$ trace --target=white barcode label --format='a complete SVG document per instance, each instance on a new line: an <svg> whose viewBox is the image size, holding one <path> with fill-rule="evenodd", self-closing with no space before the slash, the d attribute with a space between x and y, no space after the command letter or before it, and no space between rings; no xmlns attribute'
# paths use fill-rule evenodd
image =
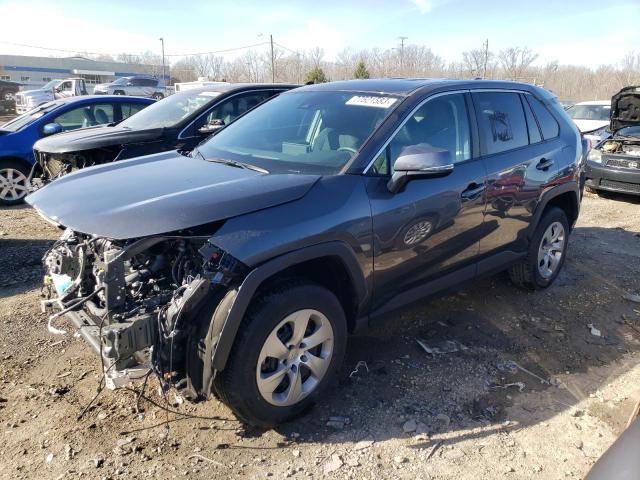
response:
<svg viewBox="0 0 640 480"><path fill-rule="evenodd" d="M370 107L387 108L391 107L397 100L397 98L390 97L368 96L352 96L346 103L347 105L368 106Z"/></svg>

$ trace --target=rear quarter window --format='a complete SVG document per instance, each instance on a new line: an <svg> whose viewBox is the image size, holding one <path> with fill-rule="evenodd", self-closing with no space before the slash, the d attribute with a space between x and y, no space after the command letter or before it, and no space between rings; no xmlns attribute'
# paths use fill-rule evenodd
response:
<svg viewBox="0 0 640 480"><path fill-rule="evenodd" d="M533 111L538 121L544 139L546 140L558 137L559 135L559 124L546 107L536 98L531 95L526 95L527 100Z"/></svg>
<svg viewBox="0 0 640 480"><path fill-rule="evenodd" d="M488 155L495 154L525 146L529 144L529 136L523 108L518 94L507 92L478 92L472 94L476 112L484 154Z"/></svg>

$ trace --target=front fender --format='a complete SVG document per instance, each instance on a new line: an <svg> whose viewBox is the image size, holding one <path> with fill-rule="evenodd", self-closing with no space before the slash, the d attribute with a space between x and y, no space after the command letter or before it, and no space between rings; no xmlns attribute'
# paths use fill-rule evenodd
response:
<svg viewBox="0 0 640 480"><path fill-rule="evenodd" d="M348 273L358 300L359 309L363 309L370 297L370 290L355 253L347 244L339 241L333 241L300 249L273 259L254 269L249 273L235 293L232 303L220 332L212 363L215 370L220 371L224 369L238 330L251 301L259 288L267 279L289 267L314 259L328 257L338 257L343 263Z"/></svg>

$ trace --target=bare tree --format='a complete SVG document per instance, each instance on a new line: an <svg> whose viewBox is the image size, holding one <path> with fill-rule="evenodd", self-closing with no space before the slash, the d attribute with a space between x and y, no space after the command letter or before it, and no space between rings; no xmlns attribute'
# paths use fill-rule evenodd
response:
<svg viewBox="0 0 640 480"><path fill-rule="evenodd" d="M501 51L498 57L502 67L504 75L511 80L523 80L524 74L530 66L538 57L538 55L533 53L528 47L523 48L519 47L511 47Z"/></svg>

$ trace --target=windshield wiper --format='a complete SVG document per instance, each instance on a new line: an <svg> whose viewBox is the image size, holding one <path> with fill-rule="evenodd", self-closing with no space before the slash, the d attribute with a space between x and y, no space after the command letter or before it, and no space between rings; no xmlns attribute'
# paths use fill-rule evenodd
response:
<svg viewBox="0 0 640 480"><path fill-rule="evenodd" d="M228 159L218 158L213 158L207 159L197 148L192 151L203 159L203 160L214 163L218 163L238 168L246 169L256 171L262 173L268 174L270 172L263 168L248 163L236 161Z"/></svg>
<svg viewBox="0 0 640 480"><path fill-rule="evenodd" d="M269 173L268 170L262 168L251 164L227 159L215 158L210 159L206 159L207 161L215 163L219 163L231 166L238 168L246 169L256 171L262 173Z"/></svg>

